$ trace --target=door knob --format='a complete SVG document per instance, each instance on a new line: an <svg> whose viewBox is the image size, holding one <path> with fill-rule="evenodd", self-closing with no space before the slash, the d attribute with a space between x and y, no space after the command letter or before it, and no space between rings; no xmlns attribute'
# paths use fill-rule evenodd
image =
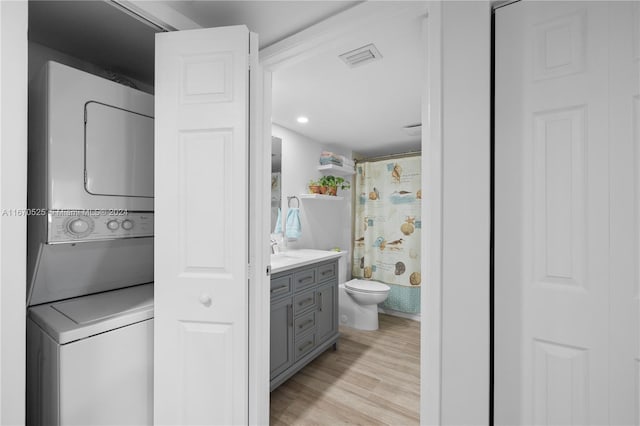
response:
<svg viewBox="0 0 640 426"><path fill-rule="evenodd" d="M199 300L202 305L206 307L210 307L212 303L212 301L211 296L205 293L203 293L199 298Z"/></svg>

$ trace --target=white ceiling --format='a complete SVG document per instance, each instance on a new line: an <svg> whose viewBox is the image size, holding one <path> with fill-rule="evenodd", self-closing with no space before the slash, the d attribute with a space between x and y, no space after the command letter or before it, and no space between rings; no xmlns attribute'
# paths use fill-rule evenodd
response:
<svg viewBox="0 0 640 426"><path fill-rule="evenodd" d="M112 70L153 85L154 51L154 35L156 30L142 23L116 8L107 0L29 0L29 38L33 41L85 60L106 69ZM355 5L358 1L242 1L183 0L179 1L157 1L173 8L188 18L204 27L244 24L259 35L260 47L263 48Z"/></svg>
<svg viewBox="0 0 640 426"><path fill-rule="evenodd" d="M341 12L355 5L361 1L327 1L303 0L293 1L243 0L227 1L179 0L163 2L203 27L212 27L230 25L245 25L252 31L259 35L259 43L261 49L292 35L306 28Z"/></svg>
<svg viewBox="0 0 640 426"><path fill-rule="evenodd" d="M274 76L274 98L273 121L321 142L335 144L368 156L420 149L419 138L406 136L400 127L420 123L420 100L419 87L421 72L420 24L418 19L410 25L374 28L370 31L345 37L341 45L293 66L277 71ZM29 35L31 40L149 84L153 83L153 56L154 30L118 10L105 1L47 1L29 1ZM359 1L202 1L185 0L163 2L204 27L245 24L260 36L260 46L264 48L318 22L356 5ZM337 55L372 42L376 44L383 56L382 60L352 69L342 63ZM306 114L311 120L303 129L294 121L298 114Z"/></svg>
<svg viewBox="0 0 640 426"><path fill-rule="evenodd" d="M423 73L424 49L421 40L421 20L416 18L411 21L376 27L341 39L339 44L311 58L275 72L273 80L273 122L321 142L337 145L367 156L372 156L420 150L420 136L410 136L403 130L404 126L421 124L421 81ZM339 55L371 43L375 44L383 58L351 69L340 59ZM295 119L301 115L309 118L308 124L298 124Z"/></svg>

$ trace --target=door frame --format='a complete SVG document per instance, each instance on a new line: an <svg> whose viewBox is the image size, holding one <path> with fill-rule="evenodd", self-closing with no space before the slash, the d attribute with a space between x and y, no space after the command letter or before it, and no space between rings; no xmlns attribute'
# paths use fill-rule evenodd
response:
<svg viewBox="0 0 640 426"><path fill-rule="evenodd" d="M330 47L343 36L383 22L399 21L423 17L422 41L426 49L424 60L426 74L422 84L422 171L422 185L424 196L422 201L423 229L421 269L425 277L421 293L421 312L420 362L421 366L420 415L421 424L441 425L442 355L442 240L443 232L442 210L443 202L442 89L442 6L440 1L381 4L377 2L364 2L293 35L260 51L260 62L263 68L263 85L264 93L262 105L264 116L263 141L271 141L271 84L273 72L304 60ZM256 384L250 392L253 396L250 412L250 424L266 424L269 419L269 400L268 383L269 357L259 357L254 362L254 375L249 382ZM250 335L266 337L252 340L254 351L250 358L269 352L269 311L261 309L262 320L257 323L260 329L250 330ZM249 296L254 300L259 300L264 307L269 305L269 286L263 285ZM267 209L262 216L268 218ZM263 201L263 206L269 205L268 201Z"/></svg>
<svg viewBox="0 0 640 426"><path fill-rule="evenodd" d="M0 1L0 116L0 207L2 211L0 217L0 328L0 424L23 424L25 411L26 330L24 326L26 314L26 217L24 213L26 208L27 170L27 113L28 61L27 34L28 10L26 1Z"/></svg>

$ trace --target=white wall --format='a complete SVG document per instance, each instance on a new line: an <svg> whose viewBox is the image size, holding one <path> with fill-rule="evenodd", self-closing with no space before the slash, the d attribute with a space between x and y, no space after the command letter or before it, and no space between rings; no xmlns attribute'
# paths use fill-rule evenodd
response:
<svg viewBox="0 0 640 426"><path fill-rule="evenodd" d="M300 210L302 229L302 237L296 241L288 242L288 247L294 249L298 248L329 249L335 247L339 247L344 250L351 250L351 228L352 224L351 213L351 190L339 190L337 194L345 199L341 201L305 200L300 202ZM287 196L298 195L308 192L308 183L310 179L316 179L323 175L317 169L321 152L325 150L350 157L352 152L346 152L334 146L323 144L283 127L274 124L272 128L272 135L282 139L282 188L283 208L282 213L286 218L287 202ZM353 176L345 179L353 184Z"/></svg>
<svg viewBox="0 0 640 426"><path fill-rule="evenodd" d="M490 205L490 87L491 9L488 1L442 2L443 65L443 185L442 344L442 396L441 405L443 425L468 425L489 424L489 269Z"/></svg>
<svg viewBox="0 0 640 426"><path fill-rule="evenodd" d="M0 208L3 212L26 209L27 148L27 2L0 1ZM24 424L25 402L25 334L26 266L26 217L0 214L0 425Z"/></svg>

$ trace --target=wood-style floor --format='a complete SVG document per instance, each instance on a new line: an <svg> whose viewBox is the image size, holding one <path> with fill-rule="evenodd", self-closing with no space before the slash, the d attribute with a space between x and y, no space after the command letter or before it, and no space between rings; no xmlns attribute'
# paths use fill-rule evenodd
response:
<svg viewBox="0 0 640 426"><path fill-rule="evenodd" d="M337 351L329 349L271 393L270 425L335 425L346 424L369 425L415 425L419 423L420 359L420 322L379 314L379 331L362 331L341 327Z"/></svg>

